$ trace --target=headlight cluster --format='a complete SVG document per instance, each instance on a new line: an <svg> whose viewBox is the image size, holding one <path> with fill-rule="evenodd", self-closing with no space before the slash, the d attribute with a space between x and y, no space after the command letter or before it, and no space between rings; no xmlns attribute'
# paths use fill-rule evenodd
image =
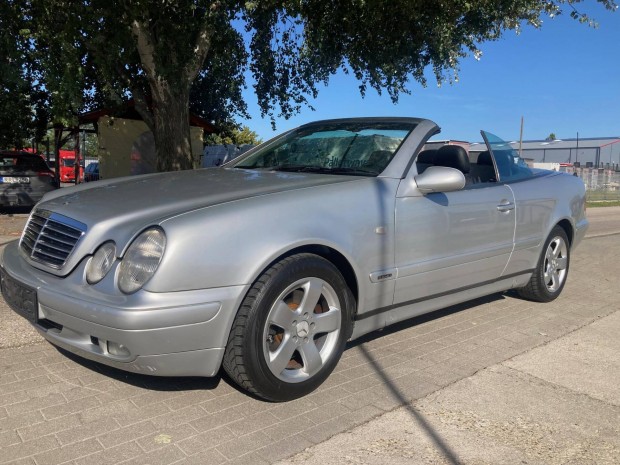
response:
<svg viewBox="0 0 620 465"><path fill-rule="evenodd" d="M112 242L108 242L99 247L87 266L86 275L87 282L90 284L95 284L99 282L104 278L111 268L116 257L116 245Z"/></svg>
<svg viewBox="0 0 620 465"><path fill-rule="evenodd" d="M135 239L127 251L120 266L120 270L118 280L118 284L121 291L128 294L138 291L153 275L158 267L164 252L166 241L164 232L158 228L152 228L146 230Z"/></svg>
<svg viewBox="0 0 620 465"><path fill-rule="evenodd" d="M166 236L162 229L153 227L142 232L131 244L121 262L118 275L118 286L123 293L130 294L139 290L146 284L156 271L162 259L166 243ZM102 280L111 269L116 257L116 247L114 243L108 242L100 246L91 259L86 270L86 279L89 284L95 284Z"/></svg>

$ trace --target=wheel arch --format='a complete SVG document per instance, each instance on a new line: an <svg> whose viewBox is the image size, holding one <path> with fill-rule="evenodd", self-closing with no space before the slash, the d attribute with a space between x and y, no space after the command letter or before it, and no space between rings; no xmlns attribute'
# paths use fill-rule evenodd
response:
<svg viewBox="0 0 620 465"><path fill-rule="evenodd" d="M261 275L276 263L290 256L302 253L310 253L321 257L333 264L341 274L354 297L355 303L355 307L353 311L354 316L357 312L357 303L359 300L359 288L357 276L353 267L347 257L337 250L326 245L316 244L307 244L292 248L281 254L263 267L257 275L257 277Z"/></svg>
<svg viewBox="0 0 620 465"><path fill-rule="evenodd" d="M557 226L561 227L565 232L567 236L569 244L568 243L569 247L572 247L574 235L574 228L572 223L567 219L563 219L557 223Z"/></svg>
<svg viewBox="0 0 620 465"><path fill-rule="evenodd" d="M292 248L278 255L264 267L246 294L234 317L222 359L222 367L234 382L244 389L261 398L271 401L288 401L307 394L317 388L334 369L344 350L353 329L353 317L346 310L351 309L352 313L356 313L354 289L357 293L357 281L353 267L343 254L326 245L309 244ZM330 290L332 297L334 290L342 295L336 298L342 303L342 297L348 304L337 310L338 318L347 317L343 324L326 331L330 333L338 331L327 346L326 360L319 356L319 367L312 363L313 368L306 378L298 382L292 382L280 376L288 367L281 366L275 371L270 365L270 356L276 349L265 348L265 331L273 324L269 317L269 308L274 308L273 297L291 294L298 286L300 276L304 282L309 275L326 280L326 285L336 277L333 267L340 272L348 288ZM298 354L296 359L291 351L287 356L289 363L294 360L306 367L304 344L298 337L288 337L283 341L294 341ZM314 326L313 317L306 312L303 317L306 322L307 331L311 334ZM284 334L290 326L288 319L285 325L277 324ZM292 277L292 281L284 281L286 288L282 287L282 277ZM289 333L304 339L308 344L308 337L297 333ZM318 347L313 350L318 354L322 349ZM297 327L297 321L293 321L293 327ZM292 369L304 369L299 366ZM315 343L312 335L311 344Z"/></svg>

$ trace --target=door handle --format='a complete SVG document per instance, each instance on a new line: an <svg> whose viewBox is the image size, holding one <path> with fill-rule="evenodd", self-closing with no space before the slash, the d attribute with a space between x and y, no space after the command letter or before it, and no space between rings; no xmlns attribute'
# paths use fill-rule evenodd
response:
<svg viewBox="0 0 620 465"><path fill-rule="evenodd" d="M511 202L507 201L503 203L502 203L497 206L497 210L501 212L507 213L515 208L515 204Z"/></svg>

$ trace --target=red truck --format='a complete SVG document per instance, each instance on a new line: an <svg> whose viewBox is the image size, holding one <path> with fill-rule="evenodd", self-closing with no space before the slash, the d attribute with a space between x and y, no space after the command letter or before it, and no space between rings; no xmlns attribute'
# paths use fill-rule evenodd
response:
<svg viewBox="0 0 620 465"><path fill-rule="evenodd" d="M65 150L61 149L59 152L59 167L60 171L59 176L61 182L75 182L75 151L71 150ZM79 179L82 180L83 178L83 170L81 166L79 168Z"/></svg>

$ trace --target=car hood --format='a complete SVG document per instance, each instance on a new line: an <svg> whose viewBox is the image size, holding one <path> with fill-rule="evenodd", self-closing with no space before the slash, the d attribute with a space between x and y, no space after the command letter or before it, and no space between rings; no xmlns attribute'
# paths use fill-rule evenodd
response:
<svg viewBox="0 0 620 465"><path fill-rule="evenodd" d="M351 181L359 178L348 176L276 172L227 168L214 168L120 178L61 189L47 195L37 208L53 211L77 220L89 226L102 222L158 222L171 216L196 209L256 196L329 184Z"/></svg>
<svg viewBox="0 0 620 465"><path fill-rule="evenodd" d="M245 170L230 168L213 168L196 170L121 178L95 182L58 190L48 194L36 207L36 211L46 210L60 214L82 223L85 233L79 240L75 249L61 269L54 269L30 259L30 265L58 276L65 276L73 270L83 258L93 253L103 242L112 241L119 246L121 255L134 237L146 227L163 223L167 219L202 208L259 196L358 180L359 177L298 173L271 172L256 170Z"/></svg>

